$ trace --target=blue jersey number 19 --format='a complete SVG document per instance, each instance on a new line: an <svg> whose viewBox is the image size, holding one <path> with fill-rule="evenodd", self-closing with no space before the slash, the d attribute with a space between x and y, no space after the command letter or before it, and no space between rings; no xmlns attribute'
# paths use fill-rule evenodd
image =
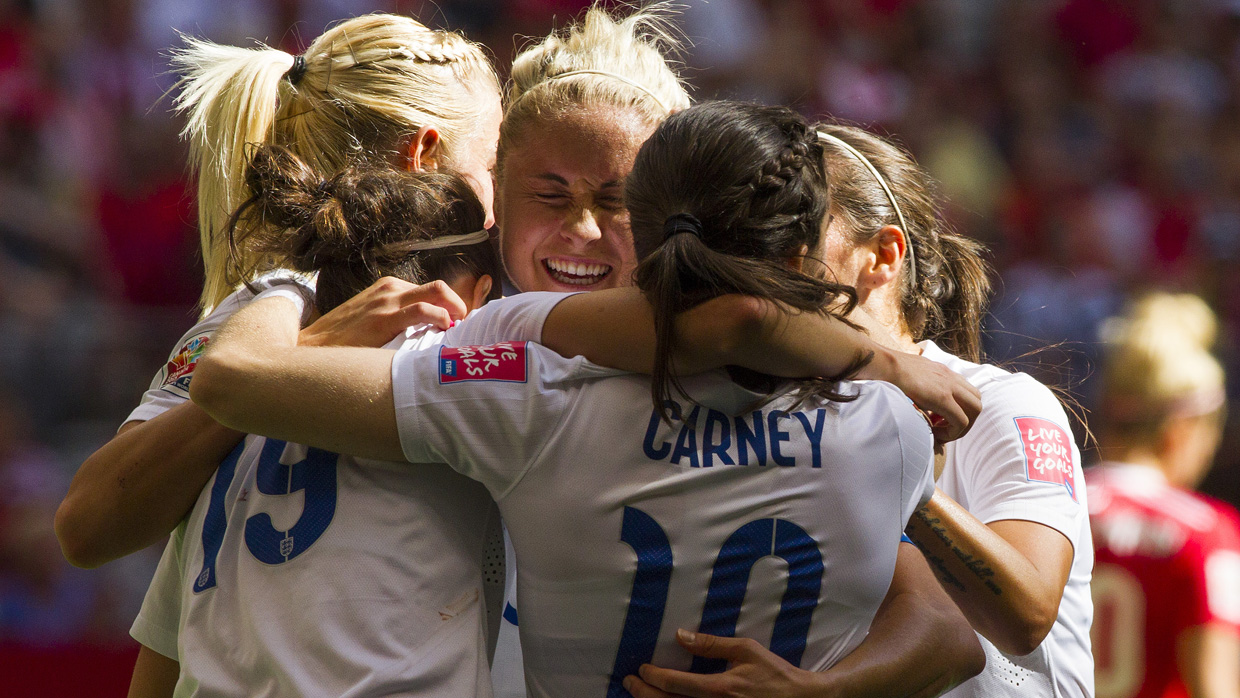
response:
<svg viewBox="0 0 1240 698"><path fill-rule="evenodd" d="M264 495L285 495L304 490L303 513L287 531L276 530L268 513L260 513L248 518L244 530L245 545L255 558L267 564L282 564L298 556L316 542L334 518L337 501L336 472L337 454L310 447L305 458L291 465L280 464L280 459L287 445L283 440L267 439L260 454L256 477L256 488ZM209 504L202 530L203 566L193 585L193 592L198 593L216 586L216 562L227 527L226 499L245 445L243 441L220 465L211 492Z"/></svg>
<svg viewBox="0 0 1240 698"><path fill-rule="evenodd" d="M807 641L812 615L818 603L824 566L817 544L802 528L786 520L768 518L750 522L740 527L726 540L716 558L699 628L699 632L733 637L752 568L759 559L771 555L784 559L788 566L788 582L772 632L771 651L795 666L799 666ZM673 566L671 547L665 531L652 517L637 508L625 507L620 540L632 547L637 556L637 567L619 647L608 689L608 698L623 698L631 695L621 685L625 676L636 674L639 666L652 660L663 617ZM695 657L690 671L698 673L717 673L726 669L726 660Z"/></svg>

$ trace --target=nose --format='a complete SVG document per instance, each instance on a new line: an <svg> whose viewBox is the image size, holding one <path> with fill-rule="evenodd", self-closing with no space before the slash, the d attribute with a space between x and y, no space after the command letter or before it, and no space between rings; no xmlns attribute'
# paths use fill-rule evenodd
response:
<svg viewBox="0 0 1240 698"><path fill-rule="evenodd" d="M496 223L496 219L493 207L486 207L486 217L484 223L484 228L489 230L494 227Z"/></svg>
<svg viewBox="0 0 1240 698"><path fill-rule="evenodd" d="M589 207L582 207L571 213L562 227L562 236L575 242L588 243L602 238L602 230L594 213Z"/></svg>

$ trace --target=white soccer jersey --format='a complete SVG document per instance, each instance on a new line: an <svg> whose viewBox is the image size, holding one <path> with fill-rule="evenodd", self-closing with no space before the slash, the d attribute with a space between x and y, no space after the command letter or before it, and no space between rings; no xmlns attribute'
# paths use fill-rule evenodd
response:
<svg viewBox="0 0 1240 698"><path fill-rule="evenodd" d="M920 343L924 356L955 370L981 391L983 409L969 433L946 446L946 463L937 486L985 524L1002 520L1029 520L1060 531L1073 545L1074 557L1056 621L1046 639L1031 655L1007 655L979 635L987 656L986 670L945 695L955 698L995 698L1039 695L1061 698L1091 698L1094 694L1094 667L1089 635L1093 612L1090 588L1093 554L1084 476L1065 412L1050 390L1026 374L1014 374L993 366L975 364L948 354L929 341Z"/></svg>
<svg viewBox="0 0 1240 698"><path fill-rule="evenodd" d="M251 436L223 463L184 524L171 538L132 633L141 643L182 663L176 695L265 696L324 695L359 696L490 696L486 654L487 616L481 598L483 560L489 525L499 524L487 490L444 466L369 461ZM541 317L511 316L491 330L505 335L539 336ZM418 332L396 340L389 348L435 345L442 334Z"/></svg>
<svg viewBox="0 0 1240 698"><path fill-rule="evenodd" d="M900 535L909 516L932 493L932 439L925 422L899 390L880 382L850 384L860 397L848 403L817 403L795 411L785 398L754 409L754 396L717 373L685 381L700 406L680 399L677 417L668 425L651 409L649 379L597 367L581 358L565 359L532 342L464 347L476 340L467 322L448 333L448 344L436 350L400 353L392 363L397 415L405 456L413 461L443 460L484 484L499 504L517 554L521 646L531 696L622 696L619 682L645 662L695 671L722 671L725 663L689 656L673 639L677 627L758 638L792 663L814 671L827 668L861 643L892 578Z"/></svg>
<svg viewBox="0 0 1240 698"><path fill-rule="evenodd" d="M147 421L189 400L189 386L197 360L204 354L214 333L238 310L246 305L258 294L275 287L286 286L313 294L314 277L284 270L265 275L252 282L253 291L243 285L219 304L205 317L184 334L170 355L167 363L156 374L137 407L131 413L125 421Z"/></svg>

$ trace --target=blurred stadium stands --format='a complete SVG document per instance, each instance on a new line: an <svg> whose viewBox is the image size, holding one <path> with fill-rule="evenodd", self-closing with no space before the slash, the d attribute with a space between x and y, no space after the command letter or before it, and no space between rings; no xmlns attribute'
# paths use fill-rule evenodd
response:
<svg viewBox="0 0 1240 698"><path fill-rule="evenodd" d="M697 98L730 97L796 105L809 116L834 115L897 136L942 183L952 224L991 246L998 290L988 324L990 356L1005 362L1048 344L1064 343L1018 362L1047 382L1070 388L1087 409L1094 396L1091 375L1100 323L1134 293L1153 287L1193 291L1206 298L1224 321L1219 352L1231 375L1231 396L1240 392L1240 273L1226 271L1240 261L1240 1L1220 0L688 0L680 25L695 45L684 56ZM376 10L409 13L430 24L459 28L491 47L502 72L523 37L543 34L587 5L582 0L144 0L0 0L0 676L58 666L83 675L95 695L123 695L133 646L126 633L159 552L155 550L84 573L62 562L51 529L52 514L76 465L118 427L181 332L192 323L200 276L192 199L175 122L160 96L173 84L163 52L177 42L176 30L240 45L257 38L295 52L331 20ZM1206 492L1240 504L1240 420L1232 419ZM73 695L44 684L40 695Z"/></svg>

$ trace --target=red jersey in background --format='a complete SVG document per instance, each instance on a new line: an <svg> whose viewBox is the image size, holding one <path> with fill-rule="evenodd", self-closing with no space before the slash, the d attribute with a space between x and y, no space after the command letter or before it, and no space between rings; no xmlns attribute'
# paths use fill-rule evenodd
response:
<svg viewBox="0 0 1240 698"><path fill-rule="evenodd" d="M1240 633L1240 528L1235 510L1227 505L1169 484L1161 472L1151 467L1121 464L1104 464L1086 472L1091 524L1096 556L1092 586L1095 614L1091 635L1095 662L1097 698L1168 698L1188 696L1176 660L1176 640L1185 630L1212 623Z"/></svg>

